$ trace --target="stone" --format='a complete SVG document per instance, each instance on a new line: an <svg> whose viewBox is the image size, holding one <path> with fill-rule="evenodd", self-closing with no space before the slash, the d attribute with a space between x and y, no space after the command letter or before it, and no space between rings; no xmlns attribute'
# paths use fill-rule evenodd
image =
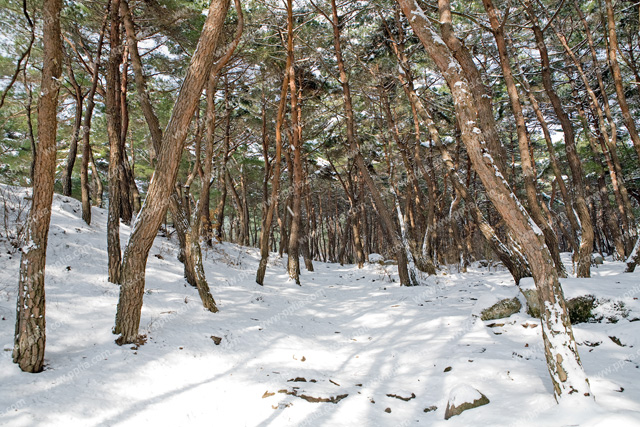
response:
<svg viewBox="0 0 640 427"><path fill-rule="evenodd" d="M570 299L566 301L567 308L569 315L571 324L584 323L595 320L595 317L593 311L596 305L596 298L592 295L586 295ZM537 318L541 318L541 309L538 298L537 290L531 289L522 291L527 303L527 313L531 316Z"/></svg>
<svg viewBox="0 0 640 427"><path fill-rule="evenodd" d="M518 299L514 297L515 298L501 300L497 303L490 307L481 311L481 320L485 321L499 319L508 317L520 311L522 307L522 305Z"/></svg>
<svg viewBox="0 0 640 427"><path fill-rule="evenodd" d="M541 308L539 302L537 291L533 289L529 289L527 290L521 290L521 291L525 298L527 306L527 313L532 317L537 318L541 318Z"/></svg>
<svg viewBox="0 0 640 427"><path fill-rule="evenodd" d="M482 393L476 389L466 384L461 384L454 387L450 392L449 398L446 409L444 418L447 420L452 417L458 415L467 410L479 407L490 403L489 399Z"/></svg>

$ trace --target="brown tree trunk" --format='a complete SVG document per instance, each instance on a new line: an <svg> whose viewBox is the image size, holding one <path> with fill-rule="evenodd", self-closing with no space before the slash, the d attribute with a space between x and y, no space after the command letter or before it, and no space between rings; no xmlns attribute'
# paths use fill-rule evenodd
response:
<svg viewBox="0 0 640 427"><path fill-rule="evenodd" d="M263 218L261 229L260 244L260 251L261 257L256 276L256 283L263 285L269 256L269 239L274 213L277 206L277 200L279 193L281 169L282 145L282 128L286 106L290 61L293 59L287 55L287 63L284 74L276 120L276 127L275 132L276 144L275 163L271 180L271 196L265 202L266 213ZM268 177L267 171L269 163L268 154L268 143L266 140L266 129L263 137L264 145L263 151L265 158L265 185ZM263 126L266 126L266 111L263 110Z"/></svg>
<svg viewBox="0 0 640 427"><path fill-rule="evenodd" d="M80 172L81 182L82 218L89 226L91 222L91 206L90 185L88 173L89 169L90 161L92 161L92 152L90 142L90 131L93 112L95 105L94 98L98 86L99 74L99 66L103 46L104 36L108 20L108 12L103 21L97 45L97 51L92 64L92 82L91 87L87 96L87 105L83 121L82 132L82 153L81 174ZM99 176L94 176L94 180L100 181Z"/></svg>
<svg viewBox="0 0 640 427"><path fill-rule="evenodd" d="M523 0L527 14L531 22L533 31L540 54L542 65L541 74L544 87L555 113L559 120L564 134L565 148L572 176L574 194L577 214L580 220L581 234L579 253L578 258L577 277L590 277L591 254L593 249L594 232L585 196L585 189L581 161L577 153L574 130L570 118L564 109L561 101L553 87L550 62L542 30L528 0Z"/></svg>
<svg viewBox="0 0 640 427"><path fill-rule="evenodd" d="M119 0L112 0L111 7L111 15L109 39L110 47L109 60L107 66L106 89L106 100L107 132L110 146L109 167L109 198L107 243L108 241L108 279L111 283L120 284L121 251L119 231L121 194L120 188L122 163L121 142L121 123L119 69L122 57L120 39Z"/></svg>
<svg viewBox="0 0 640 427"><path fill-rule="evenodd" d="M473 57L468 49L456 35L453 28L450 0L438 0L438 4L440 21L440 29L443 41L447 45L454 57L458 62L469 79L470 90L479 109L477 119L480 129L485 136L488 146L488 150L491 155L500 172L505 176L507 170L505 160L507 158L505 149L500 142L500 140L492 109L492 99L484 85L482 77L474 62Z"/></svg>
<svg viewBox="0 0 640 427"><path fill-rule="evenodd" d="M293 35L293 27L294 25L292 0L287 0L287 23L288 28L287 35L287 58L289 77L288 76L291 107L291 116L290 149L293 150L293 170L289 172L293 173L293 187L292 220L289 234L288 257L288 273L290 278L294 280L296 284L300 285L299 249L301 234L301 225L302 213L301 209L303 180L302 161L302 147L300 115L301 109L298 103L298 90L296 80Z"/></svg>
<svg viewBox="0 0 640 427"><path fill-rule="evenodd" d="M215 108L215 96L217 85L219 79L218 74L214 75L213 70L207 83L206 96L207 105L206 114L205 154L202 180L201 181L200 202L200 212L201 234L206 241L208 246L212 247L212 235L213 231L210 213L210 191L212 180L212 176L216 119Z"/></svg>
<svg viewBox="0 0 640 427"><path fill-rule="evenodd" d="M339 77L343 92L343 97L347 126L347 137L350 153L349 157L353 157L356 165L367 187L374 202L374 206L381 220L385 233L392 245L391 251L396 255L398 263L398 272L401 285L406 286L412 286L416 284L409 274L405 252L390 213L370 174L360 150L355 124L349 81L342 56L340 21L335 0L331 1L332 12L331 17L324 15L333 27L333 36L336 59L340 73Z"/></svg>
<svg viewBox="0 0 640 427"><path fill-rule="evenodd" d="M54 187L56 160L57 112L62 64L62 49L60 23L61 0L45 0L43 4L43 59L41 89L41 95L38 102L38 143L35 155L35 169L39 172L34 175L32 201L26 230L25 241L29 243L23 247L21 252L13 354L13 361L18 364L22 371L35 373L43 370L46 339L45 304L45 289L44 284L47 244Z"/></svg>
<svg viewBox="0 0 640 427"><path fill-rule="evenodd" d="M62 173L61 181L62 185L62 193L66 196L71 196L72 192L72 175L77 155L78 142L80 129L82 125L82 114L84 97L81 86L80 86L75 78L70 59L69 59L67 68L69 80L74 90L75 110L75 116L73 129L66 163Z"/></svg>
<svg viewBox="0 0 640 427"><path fill-rule="evenodd" d="M221 164L218 172L219 178L219 182L220 198L214 214L216 215L215 236L220 242L222 240L224 221L224 213L227 195L227 168L230 146L231 131L230 124L231 110L229 100L229 88L228 79L225 77L225 96L224 100L225 104L225 132L221 156Z"/></svg>
<svg viewBox="0 0 640 427"><path fill-rule="evenodd" d="M210 211L210 189L212 182L212 175L216 119L215 110L215 94L221 70L228 62L240 41L244 27L244 17L241 6L240 0L234 0L236 11L238 15L238 23L234 39L228 47L225 53L216 63L212 69L208 80L207 89L206 131L205 144L205 153L204 166L201 179L200 204L199 220L201 225L200 233L205 237L208 246L212 246L212 227Z"/></svg>
<svg viewBox="0 0 640 427"><path fill-rule="evenodd" d="M570 224L572 233L568 234L567 237L576 257L579 249L576 237L580 229L579 223L574 210L572 209L573 203L563 179L563 175L555 150L547 122L533 93L521 67L516 57L515 59L521 79L522 86L533 109L542 130L555 180L558 185L564 203L565 213Z"/></svg>
<svg viewBox="0 0 640 427"><path fill-rule="evenodd" d="M199 243L199 232L198 213L194 214L194 218L190 221L188 214L188 208L184 205L189 203L188 197L184 201L175 188L171 196L169 205L180 244L180 251L179 259L184 263L184 275L188 283L197 288L205 309L214 312L218 311L214 300L210 293L202 265L201 249ZM143 113L152 137L152 143L156 152L160 152L162 143L162 131L159 126L159 121L150 102L143 73L142 63L139 55L131 13L126 0L122 0L120 4L120 13L124 21L128 39L129 50L131 55L138 94Z"/></svg>
<svg viewBox="0 0 640 427"><path fill-rule="evenodd" d="M530 152L530 144L522 107L509 61L509 56L504 34L504 28L498 13L491 0L483 0L484 7L488 14L493 34L498 48L500 63L515 121L521 160L521 164L529 213L536 224L544 234L546 245L550 252L559 276L566 278L567 274L560 258L557 237L545 217L539 204L534 167Z"/></svg>
<svg viewBox="0 0 640 427"><path fill-rule="evenodd" d="M603 91L604 106L606 111L611 130L611 134L609 134L605 122L604 114L597 96L592 88L588 77L583 69L581 61L577 57L569 45L567 40L563 33L552 22L551 26L556 34L562 45L576 67L584 85L591 102L591 108L597 118L597 123L598 129L605 142L607 148L603 147L603 151L609 167L610 175L620 215L620 220L623 227L622 233L628 255L628 253L633 245L633 238L630 236L635 235L635 228L633 225L633 215L629 214L632 210L628 194L624 181L619 159L617 153L616 141L617 139L615 121L612 119L608 103L608 98L605 91ZM578 93L573 80L572 85L574 98L578 99ZM599 88L603 90L604 84ZM596 61L595 66L599 67ZM588 124L586 124L587 128L588 133Z"/></svg>
<svg viewBox="0 0 640 427"><path fill-rule="evenodd" d="M212 1L196 50L193 55L164 134L155 171L148 190L147 197L134 225L123 259L122 272L122 283L114 332L121 335L116 342L121 344L132 343L137 339L141 312L145 281L145 267L149 251L168 208L169 200L175 182L188 129L213 63L214 54L218 44L229 5L228 0Z"/></svg>
<svg viewBox="0 0 640 427"><path fill-rule="evenodd" d="M465 146L470 159L484 186L490 199L512 233L518 240L531 267L541 306L544 307L542 314L543 334L547 364L556 396L564 398L572 394L576 396L591 396L589 384L581 364L559 280L549 252L544 246L544 237L541 232L536 232L531 218L515 196L495 164L490 153L486 149L487 145L483 134L477 127L475 113L479 110L470 93L468 80L471 76L465 74L450 52L437 36L430 22L415 0L397 0L416 34L445 79L453 97L455 110Z"/></svg>
<svg viewBox="0 0 640 427"><path fill-rule="evenodd" d="M624 90L622 77L619 65L617 59L618 46L616 30L616 23L612 0L605 0L607 18L608 40L608 46L607 53L610 67L612 74L618 102L622 115L623 121L628 131L639 159L640 159L640 137L633 117L630 112L628 104Z"/></svg>

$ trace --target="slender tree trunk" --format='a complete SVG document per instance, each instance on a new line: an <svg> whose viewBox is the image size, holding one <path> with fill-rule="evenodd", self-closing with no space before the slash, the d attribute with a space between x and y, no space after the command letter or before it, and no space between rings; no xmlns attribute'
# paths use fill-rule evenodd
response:
<svg viewBox="0 0 640 427"><path fill-rule="evenodd" d="M564 134L565 146L567 157L571 171L577 213L580 220L581 234L577 272L577 277L590 277L591 254L593 249L594 232L585 196L585 188L581 161L577 153L574 130L570 119L563 106L561 101L553 87L550 62L543 33L533 12L529 0L523 0L527 14L531 22L533 31L540 54L542 65L541 74L544 87L555 113L559 120Z"/></svg>
<svg viewBox="0 0 640 427"><path fill-rule="evenodd" d="M350 156L354 158L355 163L369 191L374 202L374 206L382 222L386 234L392 245L392 252L397 256L400 283L404 286L412 286L416 284L409 274L406 255L403 245L398 235L390 213L367 168L360 150L355 124L349 81L342 55L340 21L335 0L331 0L332 13L331 17L325 15L328 21L332 24L335 53L340 75L347 126L347 140L349 144Z"/></svg>
<svg viewBox="0 0 640 427"><path fill-rule="evenodd" d="M547 122L535 97L516 57L515 59L521 77L520 81L538 121L542 129L553 172L564 203L565 213L570 224L572 233L568 234L567 237L576 257L579 251L578 243L576 241L576 236L580 231L580 226L574 210L572 208L573 204L564 181L562 171L555 150Z"/></svg>
<svg viewBox="0 0 640 427"><path fill-rule="evenodd" d="M516 197L493 161L491 154L487 152L483 134L477 127L475 113L478 109L470 92L468 80L471 76L465 74L445 45L441 43L430 22L415 0L397 0L416 34L445 79L453 97L455 110L461 130L461 135L471 162L487 190L488 196L512 233L518 240L531 267L542 310L543 337L548 367L556 397L566 398L570 396L591 396L589 384L581 364L576 343L573 334L561 286L549 252L544 246L544 236L533 225L533 221Z"/></svg>
<svg viewBox="0 0 640 427"><path fill-rule="evenodd" d="M525 186L525 190L529 212L536 225L540 228L545 238L546 245L550 252L559 276L566 278L567 274L560 258L557 237L551 228L541 209L538 198L538 191L536 187L536 179L533 162L531 156L530 144L522 107L510 63L503 27L498 12L495 8L492 0L483 0L484 7L488 14L493 34L498 48L501 67L511 106L515 119L522 170Z"/></svg>
<svg viewBox="0 0 640 427"><path fill-rule="evenodd" d="M291 115L290 148L293 152L293 170L289 171L293 174L293 189L292 218L289 236L288 255L288 273L290 278L300 285L299 248L300 244L302 211L301 210L303 178L302 163L302 148L300 116L300 106L298 103L298 90L296 80L293 34L293 9L292 0L287 0L287 14L288 18L287 47L289 82L289 87L291 107Z"/></svg>
<svg viewBox="0 0 640 427"><path fill-rule="evenodd" d="M75 119L66 163L62 173L61 182L63 195L67 196L71 196L72 192L72 176L77 154L78 142L80 129L82 125L82 115L84 95L80 86L77 82L73 71L70 59L67 67L69 80L74 90L75 110Z"/></svg>
<svg viewBox="0 0 640 427"><path fill-rule="evenodd" d="M227 78L225 78L225 96L224 100L225 104L225 133L223 143L221 159L221 164L219 172L219 185L221 194L215 212L216 216L215 237L220 241L222 241L224 222L224 215L227 193L227 167L230 145L230 130L231 132L230 123L231 110L229 100L229 86Z"/></svg>
<svg viewBox="0 0 640 427"><path fill-rule="evenodd" d="M103 22L98 41L96 54L93 63L93 69L92 84L87 97L87 105L83 121L82 132L82 145L81 184L82 218L89 226L91 222L91 208L90 185L88 173L89 169L90 160L92 153L90 142L90 132L92 116L95 105L94 99L98 84L99 76L99 67L108 15L107 13ZM93 177L99 181L100 177Z"/></svg>
<svg viewBox="0 0 640 427"><path fill-rule="evenodd" d="M45 0L43 4L43 59L41 89L41 95L38 102L38 143L35 155L35 167L38 173L34 175L32 201L26 232L25 241L29 243L23 247L21 252L13 354L13 361L18 364L22 371L35 373L43 370L46 339L45 304L45 289L44 284L47 244L54 187L56 160L57 114L58 98L62 68L62 49L60 24L61 0Z"/></svg>
<svg viewBox="0 0 640 427"><path fill-rule="evenodd" d="M202 265L201 249L199 243L199 233L198 210L196 209L191 222L188 215L188 210L185 205L189 203L188 196L184 201L174 187L169 206L180 243L180 258L184 265L184 275L189 284L197 288L204 307L211 312L218 312L215 302L210 293ZM159 121L151 104L144 77L141 59L139 55L131 13L126 0L122 0L120 4L120 12L125 24L132 61L138 94L143 113L152 137L152 143L156 152L160 152L163 141L162 131L159 126Z"/></svg>
<svg viewBox="0 0 640 427"><path fill-rule="evenodd" d="M212 1L196 50L193 55L162 140L156 168L148 190L147 197L135 223L123 257L122 274L122 283L114 331L121 336L117 339L118 344L133 343L137 339L140 320L145 281L145 267L149 251L152 245L158 229L166 213L178 170L184 142L186 138L189 126L212 66L215 52L218 44L229 5L228 0Z"/></svg>
<svg viewBox="0 0 640 427"><path fill-rule="evenodd" d="M271 180L271 196L265 202L266 214L263 218L261 230L260 245L261 258L256 275L256 283L263 285L269 256L269 239L274 213L277 207L277 200L279 193L281 169L282 145L282 128L286 106L290 61L293 59L287 55L287 63L281 89L280 98L276 120L276 127L275 132L276 144L275 163ZM267 141L263 150L265 158L265 165L269 165ZM266 126L266 110L263 116L263 126ZM265 171L265 185L268 175ZM262 139L266 139L266 134Z"/></svg>
<svg viewBox="0 0 640 427"><path fill-rule="evenodd" d="M622 77L619 65L617 59L617 53L619 49L617 40L616 27L616 23L612 0L605 0L607 18L608 40L608 46L607 53L610 67L612 74L619 106L622 113L622 117L637 154L640 160L640 137L633 117L630 112L628 104L624 90Z"/></svg>
<svg viewBox="0 0 640 427"><path fill-rule="evenodd" d="M109 40L110 48L109 60L107 66L106 100L107 130L110 148L109 169L109 198L107 243L108 241L108 279L111 283L120 284L121 251L119 231L120 217L121 192L120 188L122 163L121 142L121 123L119 69L122 57L120 39L119 0L112 0Z"/></svg>
<svg viewBox="0 0 640 427"><path fill-rule="evenodd" d="M214 151L215 129L216 114L215 113L215 96L217 85L219 79L218 74L211 73L207 84L206 95L207 108L206 115L205 154L200 196L200 213L201 233L210 248L212 245L212 232L213 232L210 214L210 189L212 181L212 175Z"/></svg>
<svg viewBox="0 0 640 427"><path fill-rule="evenodd" d="M603 89L604 85L601 86L604 102L604 104L611 130L611 134L609 134L605 122L604 114L597 96L592 88L588 77L583 69L581 61L577 57L569 45L567 40L563 33L552 22L551 26L559 39L567 54L571 59L575 66L581 78L591 102L591 108L597 118L597 123L598 129L604 140L607 148L603 147L603 151L608 163L612 184L620 213L620 219L623 226L623 238L626 243L627 254L633 244L632 235L636 235L633 223L633 218L631 205L626 187L624 182L622 170L617 153L616 141L617 139L615 122L611 116L606 93ZM577 99L578 93L574 83L572 80L573 95ZM595 66L599 67L596 61ZM597 74L599 77L599 69Z"/></svg>

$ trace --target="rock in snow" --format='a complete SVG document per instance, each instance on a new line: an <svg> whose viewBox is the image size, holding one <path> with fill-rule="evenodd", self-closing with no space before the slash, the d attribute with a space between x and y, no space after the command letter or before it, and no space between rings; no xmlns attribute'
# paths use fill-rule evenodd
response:
<svg viewBox="0 0 640 427"><path fill-rule="evenodd" d="M460 384L451 389L445 413L445 421L452 417L460 414L464 411L488 404L490 401L485 395L474 388L466 384Z"/></svg>
<svg viewBox="0 0 640 427"><path fill-rule="evenodd" d="M481 312L481 320L485 321L499 319L508 317L514 314L519 312L522 306L518 298L515 297L510 299L504 299L500 301L492 306L486 309Z"/></svg>

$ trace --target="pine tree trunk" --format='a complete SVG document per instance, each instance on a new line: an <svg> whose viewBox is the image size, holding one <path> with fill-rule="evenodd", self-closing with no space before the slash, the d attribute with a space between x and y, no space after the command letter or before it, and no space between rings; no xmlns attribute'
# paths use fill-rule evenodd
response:
<svg viewBox="0 0 640 427"><path fill-rule="evenodd" d="M75 116L73 130L66 163L62 173L61 182L63 195L67 196L71 196L72 192L72 176L77 154L79 135L80 129L82 125L82 115L84 95L80 86L77 82L74 75L70 60L67 69L68 67L69 80L74 90L75 110Z"/></svg>
<svg viewBox="0 0 640 427"><path fill-rule="evenodd" d="M62 51L60 22L61 0L45 0L43 4L43 59L41 89L41 94L38 104L38 144L34 164L38 173L34 175L33 186L32 203L27 225L25 239L28 243L21 252L13 356L13 361L18 364L22 371L35 373L43 370L46 339L45 304L45 289L44 285L47 244L54 187L56 160L57 112L62 64Z"/></svg>
<svg viewBox="0 0 640 427"><path fill-rule="evenodd" d="M149 251L168 208L169 198L173 190L188 129L213 63L213 58L218 44L229 5L228 0L212 1L196 50L193 55L175 104L161 145L156 168L148 190L147 197L135 223L123 257L122 274L122 283L114 331L121 336L117 339L118 344L133 343L137 339L140 320L145 281L145 267Z"/></svg>
<svg viewBox="0 0 640 427"><path fill-rule="evenodd" d="M333 36L336 59L340 73L339 77L342 88L345 113L347 121L347 140L349 145L350 155L353 159L367 187L374 202L374 206L381 220L386 234L392 245L391 251L396 255L398 263L398 272L401 285L406 286L414 286L414 282L409 274L404 247L398 235L390 213L367 168L360 150L355 124L350 88L346 70L342 56L340 21L335 0L331 0L332 11L331 18L327 17L333 28Z"/></svg>
<svg viewBox="0 0 640 427"><path fill-rule="evenodd" d="M493 34L498 48L501 67L516 125L521 164L529 213L536 224L544 234L546 245L550 252L559 276L566 278L567 274L560 258L557 237L545 217L539 204L534 167L530 152L530 144L522 107L509 61L509 56L505 39L504 30L498 13L493 4L492 0L483 0L484 7L488 14Z"/></svg>
<svg viewBox="0 0 640 427"><path fill-rule="evenodd" d="M287 54L289 88L291 104L291 121L290 142L290 148L293 152L293 169L289 172L293 174L293 197L292 210L291 214L292 218L289 235L288 254L288 273L290 278L294 280L296 284L300 285L299 249L301 234L301 197L303 183L302 164L302 149L300 115L300 107L298 103L298 90L296 82L295 63L293 37L293 9L292 0L287 0L287 25L288 29L287 38Z"/></svg>
<svg viewBox="0 0 640 427"><path fill-rule="evenodd" d="M265 200L265 206L266 212L263 218L261 229L260 244L260 251L261 257L256 276L256 283L263 286L269 255L269 238L271 231L274 214L277 208L277 199L279 195L281 168L282 146L282 128L286 104L288 86L289 70L289 62L291 59L288 55L281 89L279 105L276 120L276 127L275 132L276 144L275 163L271 180L271 196ZM268 154L268 146L266 140L265 143L264 151L265 161L265 165L269 165ZM266 126L266 112L263 106L263 126ZM267 190L266 182L269 174L265 171L265 197L267 197L266 188ZM266 139L266 135L264 135L262 140Z"/></svg>
<svg viewBox="0 0 640 427"><path fill-rule="evenodd" d="M620 68L617 59L618 46L616 30L616 23L612 0L605 0L607 18L608 40L608 47L607 52L608 60L612 74L619 106L622 113L623 121L628 131L639 159L640 159L640 137L633 117L630 112L624 89Z"/></svg>
<svg viewBox="0 0 640 427"><path fill-rule="evenodd" d="M493 161L491 154L486 149L485 135L476 127L476 114L479 110L471 96L468 80L471 76L465 74L450 52L437 35L422 9L418 6L415 0L398 0L414 31L445 79L454 100L454 106L462 137L470 159L484 186L491 201L522 248L531 268L543 312L542 316L543 334L547 364L556 397L566 398L570 396L591 396L589 384L581 364L559 280L549 252L544 246L544 237L520 203Z"/></svg>
<svg viewBox="0 0 640 427"><path fill-rule="evenodd" d="M584 181L581 162L577 153L574 130L570 119L563 107L562 102L553 87L550 62L543 33L532 10L529 0L522 0L530 20L540 55L542 64L541 72L543 85L564 133L565 147L568 162L571 170L577 215L580 219L581 235L578 258L577 277L590 277L591 254L593 249L594 232L585 196Z"/></svg>
<svg viewBox="0 0 640 427"><path fill-rule="evenodd" d="M120 51L121 47L120 40L119 0L112 0L111 7L111 17L109 38L110 48L109 60L107 66L106 89L106 100L107 132L110 146L109 167L109 198L107 243L108 241L108 279L111 283L120 284L121 252L119 230L120 219L122 158L121 147L121 123L119 69L122 55Z"/></svg>

